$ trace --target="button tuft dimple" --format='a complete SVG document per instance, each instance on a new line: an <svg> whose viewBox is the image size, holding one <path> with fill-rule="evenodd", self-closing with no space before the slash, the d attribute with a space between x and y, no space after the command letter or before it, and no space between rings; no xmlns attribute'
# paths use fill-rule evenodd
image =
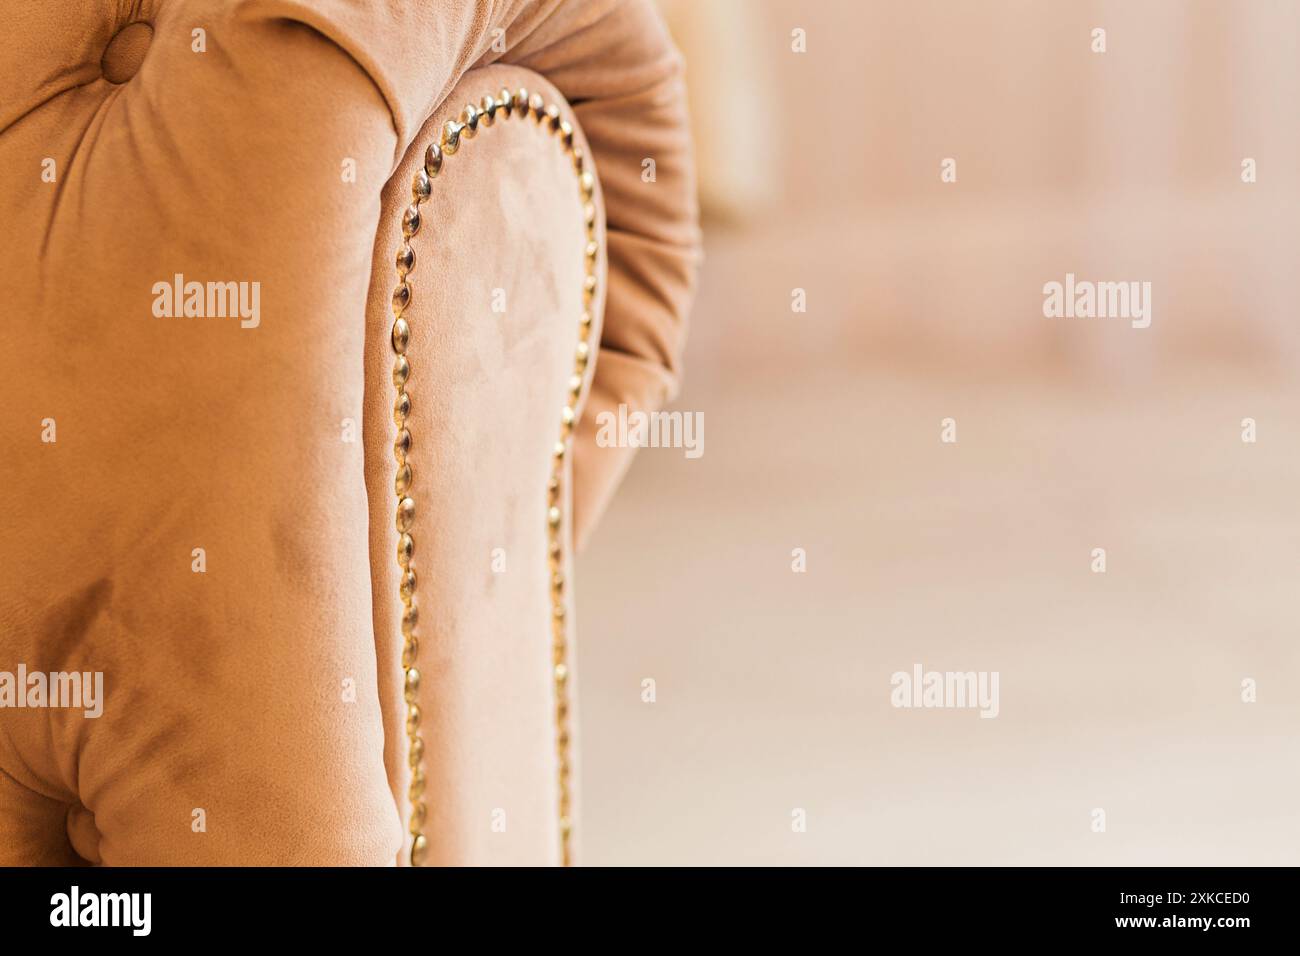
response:
<svg viewBox="0 0 1300 956"><path fill-rule="evenodd" d="M104 78L112 84L124 84L138 72L152 40L153 28L149 23L138 21L127 25L116 33L106 47L101 62L101 67Z"/></svg>

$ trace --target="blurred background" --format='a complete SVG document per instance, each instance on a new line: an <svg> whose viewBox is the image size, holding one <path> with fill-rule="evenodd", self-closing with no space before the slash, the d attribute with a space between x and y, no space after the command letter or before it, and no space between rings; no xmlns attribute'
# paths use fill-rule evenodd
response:
<svg viewBox="0 0 1300 956"><path fill-rule="evenodd" d="M1300 237L1300 5L1284 1L1173 2L663 0L664 13L686 57L696 128L706 253L677 409L704 413L705 454L691 461L678 449L644 449L578 566L584 860L598 864L1300 864L1300 504L1300 341L1295 284ZM1141 330L1118 318L1045 319L1042 286L1070 272L1085 280L1152 282L1153 323ZM1001 715L890 707L890 674L925 669L999 672ZM1093 548L1106 548L1107 573L1092 573ZM940 442L942 419L956 420L957 442ZM1242 182L1243 159L1255 159L1257 182ZM1246 417L1257 421L1257 442L1241 441ZM805 290L807 312L792 312L793 289ZM939 178L946 158L956 160L956 183ZM1257 682L1257 702L1242 702L1244 679ZM793 549L805 549L806 572L792 571ZM1106 29L1106 52L1092 52L1096 27ZM792 30L804 30L806 53L792 51ZM1092 832L1095 808L1106 811L1106 832Z"/></svg>

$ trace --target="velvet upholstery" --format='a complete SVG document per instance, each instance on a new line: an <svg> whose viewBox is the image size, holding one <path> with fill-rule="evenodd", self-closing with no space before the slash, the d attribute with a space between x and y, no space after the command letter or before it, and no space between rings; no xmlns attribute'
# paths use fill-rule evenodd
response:
<svg viewBox="0 0 1300 956"><path fill-rule="evenodd" d="M389 304L399 224L413 170L438 124L502 85L540 90L571 109L595 163L608 230L599 275L605 326L574 448L574 535L586 536L631 453L595 446L592 418L603 407L656 407L673 393L697 244L679 58L644 0L524 3L351 0L148 0L57 4L16 0L0 16L0 445L5 453L0 491L0 670L103 671L106 702L97 720L68 709L0 709L0 864L389 863L401 861L407 811L392 483ZM548 447L554 442L580 307L582 229L573 174L552 139L520 120L481 131L435 182L416 247L410 357L427 754L430 863L542 863L556 860L543 512ZM158 315L158 286L179 274L191 281L259 283L257 318ZM656 181L642 181L642 157L656 158Z"/></svg>
<svg viewBox="0 0 1300 956"><path fill-rule="evenodd" d="M547 482L578 338L585 239L576 175L556 139L531 120L499 119L445 160L412 243L416 256L408 305L412 448L408 458L416 478L418 595L421 605L421 669L430 841L428 863L527 863L550 859L556 830L546 526ZM527 69L500 65L470 70L428 122L386 188L371 276L366 365L365 411L367 485L372 508L371 565L379 659L390 665L379 674L389 772L404 820L408 809L398 594L397 531L392 519L394 472L389 298L395 282L393 260L411 181L443 124L488 91L523 87L557 101L552 86ZM603 281L596 299L597 315L603 302Z"/></svg>

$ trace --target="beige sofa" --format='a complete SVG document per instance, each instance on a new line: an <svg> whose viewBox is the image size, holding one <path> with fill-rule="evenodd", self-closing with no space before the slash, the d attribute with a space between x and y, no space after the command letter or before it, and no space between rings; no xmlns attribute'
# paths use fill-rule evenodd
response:
<svg viewBox="0 0 1300 956"><path fill-rule="evenodd" d="M0 864L476 864L574 862L579 844L570 561L625 469L631 450L596 446L594 416L600 409L657 407L673 394L698 245L680 60L646 0L523 3L350 0L153 0L56 4L18 0L0 10L0 353L3 541L0 545L0 673L103 675L102 714L16 698L0 708Z"/></svg>

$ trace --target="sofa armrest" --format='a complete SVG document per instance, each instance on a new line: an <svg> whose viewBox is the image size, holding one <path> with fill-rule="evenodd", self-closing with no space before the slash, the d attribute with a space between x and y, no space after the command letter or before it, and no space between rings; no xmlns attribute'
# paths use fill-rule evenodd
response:
<svg viewBox="0 0 1300 956"><path fill-rule="evenodd" d="M495 63L520 65L546 78L571 105L586 135L604 193L608 232L609 279L600 349L627 359L597 362L591 407L580 428L575 449L575 537L585 543L635 450L598 447L594 441L593 415L625 403L632 411L656 409L675 395L699 255L698 215L682 62L651 0L478 0L469 3L413 2L398 6L374 0L247 0L250 15L288 17L309 25L347 51L369 74L391 110L398 158L408 150L418 130L467 70Z"/></svg>

